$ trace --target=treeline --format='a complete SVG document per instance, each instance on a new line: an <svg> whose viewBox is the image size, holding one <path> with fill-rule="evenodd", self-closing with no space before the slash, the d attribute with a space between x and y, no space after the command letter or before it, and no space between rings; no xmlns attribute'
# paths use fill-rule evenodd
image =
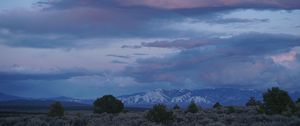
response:
<svg viewBox="0 0 300 126"><path fill-rule="evenodd" d="M245 105L245 106L253 108L261 114L265 114L270 115L278 114L286 116L296 116L300 117L300 99L293 101L286 91L282 90L278 87L274 87L267 90L263 95L263 101L258 101L252 96ZM147 120L158 123L166 124L173 120L174 116L173 111L183 111L186 113L196 113L202 110L201 106L197 105L194 101L191 101L187 108L182 109L176 104L172 109L168 109L166 105L162 104L158 104L153 106L153 108L147 111L145 117ZM95 100L93 104L93 109L94 113L98 114L105 113L111 113L116 114L122 112L127 112L124 109L124 104L118 99L111 95L106 95L102 97ZM60 117L64 116L64 107L58 102L54 102L51 106L49 110L48 115L52 117ZM213 109L227 109L228 113L232 113L236 111L234 106L224 106L218 102L213 105Z"/></svg>

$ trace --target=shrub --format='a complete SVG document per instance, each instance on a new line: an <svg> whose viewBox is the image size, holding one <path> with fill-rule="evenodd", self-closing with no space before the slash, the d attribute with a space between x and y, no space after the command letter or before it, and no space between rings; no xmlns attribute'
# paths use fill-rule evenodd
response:
<svg viewBox="0 0 300 126"><path fill-rule="evenodd" d="M246 106L250 107L253 106L260 106L261 104L262 103L254 98L256 97L250 97L250 98L246 104Z"/></svg>
<svg viewBox="0 0 300 126"><path fill-rule="evenodd" d="M110 95L106 95L102 97L97 99L98 100L94 101L93 106L94 104L93 109L94 107L94 113L101 113L105 112L110 113L118 113L122 111L124 107L123 103L119 100L114 97L115 96Z"/></svg>
<svg viewBox="0 0 300 126"><path fill-rule="evenodd" d="M264 114L265 113L265 109L263 105L262 105L257 108L257 112L260 114Z"/></svg>
<svg viewBox="0 0 300 126"><path fill-rule="evenodd" d="M180 110L180 108L177 104L172 108L175 110Z"/></svg>
<svg viewBox="0 0 300 126"><path fill-rule="evenodd" d="M187 109L187 112L196 113L200 110L199 109L195 102L193 100L189 105Z"/></svg>
<svg viewBox="0 0 300 126"><path fill-rule="evenodd" d="M294 111L295 107L293 102L291 98L290 97L287 92L282 90L277 87L273 87L272 89L268 89L268 91L267 92L263 94L264 105L265 111L268 114L281 114L285 111L292 110L290 111Z"/></svg>
<svg viewBox="0 0 300 126"><path fill-rule="evenodd" d="M54 102L50 107L48 114L48 115L52 117L59 116L60 117L64 115L64 109L60 102Z"/></svg>
<svg viewBox="0 0 300 126"><path fill-rule="evenodd" d="M213 106L214 107L212 108L219 109L223 106L218 102L214 104Z"/></svg>
<svg viewBox="0 0 300 126"><path fill-rule="evenodd" d="M230 106L226 109L228 109L228 113L232 113L236 112L236 109L232 106Z"/></svg>
<svg viewBox="0 0 300 126"><path fill-rule="evenodd" d="M147 115L146 113L146 118L150 121L158 123L162 123L165 124L172 120L173 120L174 117L172 112L171 111L167 111L166 106L162 104L156 104L158 105L154 105L152 109L148 111Z"/></svg>

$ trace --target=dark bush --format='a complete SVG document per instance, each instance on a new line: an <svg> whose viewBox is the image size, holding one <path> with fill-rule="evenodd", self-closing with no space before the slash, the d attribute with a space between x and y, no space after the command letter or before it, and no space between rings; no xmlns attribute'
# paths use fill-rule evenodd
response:
<svg viewBox="0 0 300 126"><path fill-rule="evenodd" d="M299 98L294 102L296 103L300 103L300 98Z"/></svg>
<svg viewBox="0 0 300 126"><path fill-rule="evenodd" d="M162 123L164 124L168 123L172 120L174 119L173 113L172 112L167 110L166 106L162 104L156 104L158 105L154 105L152 109L148 111L147 115L146 113L146 118L150 121L158 123Z"/></svg>
<svg viewBox="0 0 300 126"><path fill-rule="evenodd" d="M218 109L222 108L222 105L218 102L214 104L213 107L213 108Z"/></svg>
<svg viewBox="0 0 300 126"><path fill-rule="evenodd" d="M264 106L265 112L268 114L281 114L286 111L293 111L295 110L295 106L291 98L286 91L282 90L277 87L273 87L272 89L268 89L268 91L267 92L263 94Z"/></svg>
<svg viewBox="0 0 300 126"><path fill-rule="evenodd" d="M199 109L197 105L194 101L191 101L191 102L188 107L187 110L187 112L196 113L200 110Z"/></svg>
<svg viewBox="0 0 300 126"><path fill-rule="evenodd" d="M228 111L228 114L233 113L237 112L236 111L236 110L233 106L229 106L227 107Z"/></svg>
<svg viewBox="0 0 300 126"><path fill-rule="evenodd" d="M250 98L246 104L247 107L256 106L260 106L261 104L262 103L254 98L256 97L250 97Z"/></svg>
<svg viewBox="0 0 300 126"><path fill-rule="evenodd" d="M48 114L48 116L55 117L57 116L60 117L64 115L64 109L60 102L54 102L50 107Z"/></svg>
<svg viewBox="0 0 300 126"><path fill-rule="evenodd" d="M110 113L118 113L122 111L124 107L123 103L119 100L114 97L115 96L110 95L106 95L102 97L97 99L98 100L94 101L93 106L94 104L93 109L94 107L94 113L101 113L105 112Z"/></svg>

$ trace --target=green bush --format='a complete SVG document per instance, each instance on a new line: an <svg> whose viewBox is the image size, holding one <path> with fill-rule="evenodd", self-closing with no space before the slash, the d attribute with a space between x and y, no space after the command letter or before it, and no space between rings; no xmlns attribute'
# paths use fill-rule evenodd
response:
<svg viewBox="0 0 300 126"><path fill-rule="evenodd" d="M235 113L236 111L236 109L232 106L229 106L227 107L229 115L231 113Z"/></svg>
<svg viewBox="0 0 300 126"><path fill-rule="evenodd" d="M191 102L188 107L187 110L187 112L193 113L197 113L199 110L198 106L197 105L194 101L191 101Z"/></svg>
<svg viewBox="0 0 300 126"><path fill-rule="evenodd" d="M117 113L121 112L124 108L124 106L122 102L114 97L115 96L110 95L106 95L102 97L97 99L98 100L94 101L93 105L94 113L105 113L103 112L112 113Z"/></svg>
<svg viewBox="0 0 300 126"><path fill-rule="evenodd" d="M222 108L222 105L218 102L214 104L213 107L213 108L218 109Z"/></svg>
<svg viewBox="0 0 300 126"><path fill-rule="evenodd" d="M263 94L264 105L265 111L268 114L282 114L284 112L289 111L293 111L295 110L295 106L291 98L286 91L282 90L277 87L273 87L272 89L268 89L268 91L267 92Z"/></svg>
<svg viewBox="0 0 300 126"><path fill-rule="evenodd" d="M57 116L60 117L64 115L64 109L60 102L54 102L50 107L48 114L48 116L55 117Z"/></svg>
<svg viewBox="0 0 300 126"><path fill-rule="evenodd" d="M158 105L154 105L152 109L148 111L147 115L146 113L146 118L150 121L158 123L162 123L164 124L168 123L172 120L174 119L173 113L172 112L167 110L166 106L162 104L156 104Z"/></svg>

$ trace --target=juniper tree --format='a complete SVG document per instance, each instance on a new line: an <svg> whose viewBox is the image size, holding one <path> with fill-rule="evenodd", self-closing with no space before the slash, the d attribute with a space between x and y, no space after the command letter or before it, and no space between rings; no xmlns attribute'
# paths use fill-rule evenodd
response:
<svg viewBox="0 0 300 126"><path fill-rule="evenodd" d="M187 109L187 112L196 113L200 110L199 109L197 105L194 101L191 101Z"/></svg>
<svg viewBox="0 0 300 126"><path fill-rule="evenodd" d="M48 114L48 116L55 117L57 116L60 117L64 115L64 109L60 102L54 102L50 107Z"/></svg>
<svg viewBox="0 0 300 126"><path fill-rule="evenodd" d="M264 104L265 112L269 114L281 114L285 111L293 111L295 110L295 106L291 98L286 91L282 90L277 87L273 87L263 94L263 98Z"/></svg>
<svg viewBox="0 0 300 126"><path fill-rule="evenodd" d="M119 100L113 96L111 95L106 95L102 97L95 100L93 104L94 113L101 113L105 112L110 113L118 113L122 111L124 107L123 103Z"/></svg>
<svg viewBox="0 0 300 126"><path fill-rule="evenodd" d="M223 106L218 102L214 104L213 106L214 107L212 108L219 109Z"/></svg>
<svg viewBox="0 0 300 126"><path fill-rule="evenodd" d="M174 117L172 112L167 110L166 106L162 104L156 104L158 105L154 105L152 109L148 111L147 115L146 113L146 118L150 121L154 122L159 123L165 124L170 122Z"/></svg>

